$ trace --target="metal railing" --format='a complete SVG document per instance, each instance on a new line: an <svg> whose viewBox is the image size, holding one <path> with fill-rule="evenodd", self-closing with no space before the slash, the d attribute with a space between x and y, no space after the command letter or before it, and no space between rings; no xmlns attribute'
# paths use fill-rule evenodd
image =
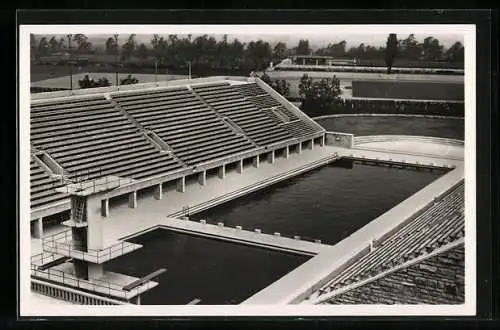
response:
<svg viewBox="0 0 500 330"><path fill-rule="evenodd" d="M67 230L57 234L44 238L42 242L43 251L55 253L65 256L70 256L75 259L97 263L101 263L136 250L142 246L140 245L124 241L112 245L100 250L93 249L89 249L84 245L72 240L71 230Z"/></svg>
<svg viewBox="0 0 500 330"><path fill-rule="evenodd" d="M92 193L93 192L99 191L100 188L105 188L111 185L117 184L118 186L132 184L135 180L128 178L117 177L117 179L109 179L107 175L98 179L88 180L88 181L84 178L80 181L77 179L64 186L63 186L58 189L62 190L65 188L67 194L70 194L72 190L80 191L88 189L92 189Z"/></svg>
<svg viewBox="0 0 500 330"><path fill-rule="evenodd" d="M32 264L31 267L31 276L33 277L47 280L95 293L103 294L127 300L143 292L153 288L158 284L151 281L145 283L139 287L126 291L123 290L124 285L96 279L87 279L77 278L74 274L55 269L39 270L37 266Z"/></svg>

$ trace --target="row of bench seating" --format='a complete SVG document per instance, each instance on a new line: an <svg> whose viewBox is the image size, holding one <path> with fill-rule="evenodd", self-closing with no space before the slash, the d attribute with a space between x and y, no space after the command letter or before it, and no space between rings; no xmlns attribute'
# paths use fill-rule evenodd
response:
<svg viewBox="0 0 500 330"><path fill-rule="evenodd" d="M241 95L245 97L260 110L265 113L274 121L278 124L286 123L286 125L280 126L289 132L293 136L297 138L305 137L318 132L319 131L318 127L312 125L304 120L300 119L297 115L282 105L256 83L247 84L235 85L235 87Z"/></svg>
<svg viewBox="0 0 500 330"><path fill-rule="evenodd" d="M425 260L353 289L339 294L324 302L328 304L460 304L464 302L464 263L465 259L463 243L462 245L449 250ZM445 262L449 260L453 263Z"/></svg>
<svg viewBox="0 0 500 330"><path fill-rule="evenodd" d="M153 93L137 94L120 94L112 96L117 103L145 128L153 131L170 146L175 155L189 165L195 165L202 162L211 160L254 148L253 144L243 136L236 133L214 112L200 100L187 88L160 90Z"/></svg>
<svg viewBox="0 0 500 330"><path fill-rule="evenodd" d="M168 88L111 93L112 102L101 95L91 95L32 103L30 116L31 122L31 142L35 148L46 151L65 171L70 179L90 180L106 175L117 175L139 179L179 169L185 164L193 165L253 149L257 146L264 146L309 134L312 130L302 126L305 124L285 108L278 106L287 124L282 127L283 121L273 117L270 112L261 110L244 96L256 97L270 104L280 105L257 84L232 85L224 82L193 86L192 90L186 87ZM162 153L144 136L142 131L127 116L131 117L141 126L156 133L171 149L176 157L166 153ZM35 206L53 201L47 196L56 194L35 186L32 192L33 198L39 201Z"/></svg>
<svg viewBox="0 0 500 330"><path fill-rule="evenodd" d="M279 127L266 113L261 111L251 102L242 96L238 90L242 85L231 86L228 82L227 84L223 84L199 86L194 86L193 90L202 97L205 102L221 115L229 118L244 131L245 134L259 146L263 146L294 138L289 132Z"/></svg>
<svg viewBox="0 0 500 330"><path fill-rule="evenodd" d="M35 208L43 205L60 201L69 197L65 194L53 190L61 185L58 179L51 178L49 174L31 157L30 160L30 202L31 208Z"/></svg>
<svg viewBox="0 0 500 330"><path fill-rule="evenodd" d="M138 179L180 168L181 164L168 155L160 153L137 129L124 115L102 96L95 96L94 98L78 99L69 99L64 102L58 101L45 104L32 104L31 109L31 142L37 148L46 151L67 173L70 179L84 178L91 179L106 175L117 175Z"/></svg>
<svg viewBox="0 0 500 330"><path fill-rule="evenodd" d="M410 221L396 232L382 242L371 252L365 255L341 272L319 290L319 295L373 277L419 256L431 252L464 236L464 185L462 181L433 205L415 218Z"/></svg>

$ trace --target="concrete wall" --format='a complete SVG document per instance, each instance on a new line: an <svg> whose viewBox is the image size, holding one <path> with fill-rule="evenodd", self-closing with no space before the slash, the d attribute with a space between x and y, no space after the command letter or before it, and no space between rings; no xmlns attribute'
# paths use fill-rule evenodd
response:
<svg viewBox="0 0 500 330"><path fill-rule="evenodd" d="M354 146L354 136L353 134L334 132L326 132L325 137L325 144L327 145L351 148Z"/></svg>
<svg viewBox="0 0 500 330"><path fill-rule="evenodd" d="M383 80L352 80L352 89L353 97L383 98L406 99L441 100L464 100L464 82L445 82L423 81L405 81L397 80L393 81Z"/></svg>

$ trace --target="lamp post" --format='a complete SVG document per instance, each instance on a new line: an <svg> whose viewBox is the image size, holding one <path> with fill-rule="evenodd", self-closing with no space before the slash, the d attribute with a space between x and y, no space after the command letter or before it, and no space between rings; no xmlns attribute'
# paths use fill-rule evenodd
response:
<svg viewBox="0 0 500 330"><path fill-rule="evenodd" d="M159 61L155 60L155 86L158 86L157 80L158 66L158 62Z"/></svg>
<svg viewBox="0 0 500 330"><path fill-rule="evenodd" d="M191 80L191 61L188 61L188 79Z"/></svg>
<svg viewBox="0 0 500 330"><path fill-rule="evenodd" d="M72 34L68 34L67 36L68 40L68 44L69 58L68 62L69 66L70 76L70 95L72 92L73 87L72 76L72 65L71 60L72 62L72 53L71 44Z"/></svg>
<svg viewBox="0 0 500 330"><path fill-rule="evenodd" d="M116 83L116 87L119 88L118 75L118 54L119 50L118 39L118 34L114 34L115 44L116 49L115 53L115 57L116 73L116 79L115 77Z"/></svg>

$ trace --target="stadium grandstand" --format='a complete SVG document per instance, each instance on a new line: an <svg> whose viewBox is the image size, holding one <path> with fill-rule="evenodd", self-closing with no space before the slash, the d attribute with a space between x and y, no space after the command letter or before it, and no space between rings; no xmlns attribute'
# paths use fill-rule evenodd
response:
<svg viewBox="0 0 500 330"><path fill-rule="evenodd" d="M412 154L386 148L391 142L375 136L357 140L352 134L327 131L257 77L210 77L121 86L90 89L32 94L30 108L31 129L30 188L32 252L31 267L31 289L34 293L77 304L141 304L141 295L163 284L158 279L165 268L131 276L109 271L104 265L112 260L141 249L143 245L129 242L123 238L160 226L246 244L305 252L312 258L246 299L242 304L459 304L464 302L464 196L463 141L413 137L410 143L425 143L429 152ZM343 240L332 245L282 237L277 232L272 235L188 220L192 214L344 158L360 162L378 163L388 167L412 167L421 170L447 170L446 174ZM233 167L239 176L237 180L224 179ZM128 201L126 207L114 206L113 201L121 198ZM154 214L149 202L161 204L162 209ZM212 172L221 180L208 182L207 177ZM221 187L210 192L200 189L209 185ZM435 145L446 147L451 154L445 155ZM150 188L153 199L141 194ZM378 147L371 149L365 147L374 144Z"/></svg>

